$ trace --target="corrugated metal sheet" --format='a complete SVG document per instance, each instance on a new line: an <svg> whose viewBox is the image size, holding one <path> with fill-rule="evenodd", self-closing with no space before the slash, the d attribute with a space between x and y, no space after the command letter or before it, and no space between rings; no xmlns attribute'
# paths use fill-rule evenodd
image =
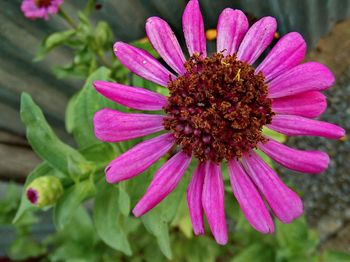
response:
<svg viewBox="0 0 350 262"><path fill-rule="evenodd" d="M0 129L7 130L20 135L24 135L24 129L19 119L19 94L23 91L29 92L44 110L49 120L56 128L63 137L67 137L64 133L63 123L64 111L68 99L81 85L81 80L56 80L49 68L55 63L64 63L70 59L70 50L61 49L54 52L46 59L39 63L32 63L32 59L44 35L66 27L58 17L54 17L48 21L30 21L24 18L19 9L21 0L2 0L0 14ZM279 31L283 34L289 31L296 31L301 32L311 46L315 46L319 38L328 33L334 23L350 16L350 1L345 0L217 0L201 0L201 5L207 28L215 28L218 15L223 8L228 7L239 8L257 18L267 15L276 16L279 22ZM134 40L144 36L144 22L147 17L157 15L167 19L181 39L181 15L187 1L183 0L100 0L104 7L94 15L95 20L103 19L110 23L117 38L126 41ZM68 12L74 14L74 10L81 7L84 1L72 0L67 1L64 5Z"/></svg>

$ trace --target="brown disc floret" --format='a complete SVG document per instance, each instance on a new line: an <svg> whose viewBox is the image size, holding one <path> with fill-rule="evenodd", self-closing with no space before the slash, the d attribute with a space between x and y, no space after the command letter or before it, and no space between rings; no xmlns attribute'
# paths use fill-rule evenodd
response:
<svg viewBox="0 0 350 262"><path fill-rule="evenodd" d="M256 74L252 66L244 62L237 60L235 55L224 57L220 52L210 57L204 58L198 55L194 55L185 63L186 73L174 80L169 82L168 86L170 93L167 105L163 108L167 114L163 123L166 129L172 131L178 145L188 154L192 154L201 161L210 160L219 163L224 159L228 160L241 157L243 153L249 152L260 142L266 141L262 135L262 129L264 125L271 123L272 116L271 105L271 99L267 98L267 87L262 73Z"/></svg>

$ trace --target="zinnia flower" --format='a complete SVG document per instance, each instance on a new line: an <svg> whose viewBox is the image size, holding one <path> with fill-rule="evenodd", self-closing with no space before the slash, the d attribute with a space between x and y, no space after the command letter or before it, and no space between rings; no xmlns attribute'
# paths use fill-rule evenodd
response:
<svg viewBox="0 0 350 262"><path fill-rule="evenodd" d="M24 0L21 5L21 9L25 16L26 17L34 20L40 18L47 20L49 16L49 14L56 14L59 10L60 5L62 4L64 0Z"/></svg>
<svg viewBox="0 0 350 262"><path fill-rule="evenodd" d="M163 110L165 114L124 113L109 109L103 109L97 112L94 118L94 128L97 139L108 142L118 142L147 135L164 130L168 132L138 144L112 161L105 170L107 182L114 183L129 179L143 172L175 146L178 150L156 173L145 194L133 210L134 216L141 216L161 202L178 184L193 158L199 161L187 190L188 207L195 234L204 234L204 213L212 233L219 244L227 244L227 230L224 207L224 187L221 166L227 163L232 190L249 223L257 230L264 233L274 232L274 224L264 199L276 217L287 224L303 214L303 205L298 195L286 186L272 169L256 154L255 149L260 149L270 157L287 168L306 173L319 173L325 170L329 163L329 155L320 151L303 151L290 148L262 134L263 126L290 136L309 135L337 139L344 135L344 130L336 125L312 119L320 115L326 108L326 98L320 91L327 89L334 83L334 77L328 68L321 64L313 62L301 63L306 53L306 43L300 34L293 32L282 37L257 68L252 65L270 44L276 31L276 20L272 17L263 17L249 28L247 19L242 11L228 8L221 13L217 27L217 53L207 56L204 26L198 0L190 0L183 14L183 30L190 58L186 59L174 34L168 24L158 16L147 19L146 28L147 35L154 48L173 71L168 70L148 53L123 42L117 42L114 46L114 52L121 63L137 75L169 89L169 98L142 88L100 81L93 82L97 91L106 97L122 105L139 110Z"/></svg>

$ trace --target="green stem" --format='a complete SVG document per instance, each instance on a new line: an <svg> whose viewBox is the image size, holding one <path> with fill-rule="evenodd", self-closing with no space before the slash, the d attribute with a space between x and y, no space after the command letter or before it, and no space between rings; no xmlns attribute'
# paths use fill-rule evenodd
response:
<svg viewBox="0 0 350 262"><path fill-rule="evenodd" d="M71 26L75 29L79 28L78 27L74 20L64 11L62 7L59 10L58 14Z"/></svg>
<svg viewBox="0 0 350 262"><path fill-rule="evenodd" d="M89 0L85 7L83 12L88 16L94 9L96 3L95 2L97 1L93 0Z"/></svg>

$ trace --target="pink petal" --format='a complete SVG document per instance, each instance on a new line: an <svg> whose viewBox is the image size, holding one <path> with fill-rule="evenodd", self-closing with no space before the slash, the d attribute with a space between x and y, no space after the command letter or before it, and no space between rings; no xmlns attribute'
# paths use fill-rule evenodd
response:
<svg viewBox="0 0 350 262"><path fill-rule="evenodd" d="M252 180L259 190L264 196L269 205L278 219L285 223L289 223L300 216L303 212L303 205L301 200L299 196L285 185L279 178L272 168L271 168L253 151L242 158L244 167L248 173Z"/></svg>
<svg viewBox="0 0 350 262"><path fill-rule="evenodd" d="M175 76L170 72L163 66L153 57L145 51L137 48L125 43L121 42L114 43L114 53L121 63L131 71L137 75L148 80L156 83L163 86L167 86L170 79L175 79Z"/></svg>
<svg viewBox="0 0 350 262"><path fill-rule="evenodd" d="M147 20L146 29L147 35L154 48L169 66L175 70L179 74L184 74L185 70L184 64L186 60L176 37L167 22L158 17L152 17Z"/></svg>
<svg viewBox="0 0 350 262"><path fill-rule="evenodd" d="M205 164L199 163L193 175L190 183L187 190L187 201L190 215L195 235L199 235L204 234L203 210L202 201L202 194L205 175Z"/></svg>
<svg viewBox="0 0 350 262"><path fill-rule="evenodd" d="M128 140L139 137L145 136L159 131L164 130L163 121L164 116L160 115L139 114L131 113L125 113L110 109L103 109L95 113L94 120L93 119L95 136L100 140L107 142L116 142Z"/></svg>
<svg viewBox="0 0 350 262"><path fill-rule="evenodd" d="M104 96L109 99L120 104L133 109L144 110L161 110L166 105L167 101L166 97L160 94L141 88L128 86L117 83L114 83L102 81L94 81L93 84L97 91Z"/></svg>
<svg viewBox="0 0 350 262"><path fill-rule="evenodd" d="M237 56L239 60L244 61L250 64L254 63L265 49L266 49L273 39L274 35L276 31L277 25L276 19L272 17L264 17L258 21L249 29L247 33L244 37L238 51Z"/></svg>
<svg viewBox="0 0 350 262"><path fill-rule="evenodd" d="M110 163L105 169L107 182L112 183L116 183L125 180L129 179L143 172L155 162L168 152L175 142L172 134L167 133L140 143L135 146L119 156Z"/></svg>
<svg viewBox="0 0 350 262"><path fill-rule="evenodd" d="M275 115L272 120L272 123L267 126L271 129L289 136L297 136L301 135L312 136L319 136L331 139L339 139L345 135L345 130L339 126L329 123L325 122L292 115Z"/></svg>
<svg viewBox="0 0 350 262"><path fill-rule="evenodd" d="M272 111L276 113L283 114L297 115L312 118L316 117L322 114L326 108L327 104L326 97L321 93L317 91L310 91L291 96L284 97L278 98L273 99L272 104Z"/></svg>
<svg viewBox="0 0 350 262"><path fill-rule="evenodd" d="M187 5L183 14L182 21L184 35L186 43L189 53L191 56L195 53L199 54L206 57L206 41L204 29L204 24L202 16L200 9L198 0L190 0Z"/></svg>
<svg viewBox="0 0 350 262"><path fill-rule="evenodd" d="M261 72L264 74L266 81L269 81L279 75L301 63L305 56L306 52L306 44L304 39L299 33L295 32L291 32L281 38L278 42L269 53L260 65L256 68L256 73Z"/></svg>
<svg viewBox="0 0 350 262"><path fill-rule="evenodd" d="M224 185L222 176L220 166L215 163L211 162L207 162L205 168L205 176L202 195L202 204L212 233L217 243L221 245L225 245L228 241L227 236L227 230L225 214L224 205Z"/></svg>
<svg viewBox="0 0 350 262"><path fill-rule="evenodd" d="M254 229L263 233L274 233L274 224L267 208L262 198L254 185L244 170L239 161L235 160L228 161L228 168L231 185L234 194L245 216Z"/></svg>
<svg viewBox="0 0 350 262"><path fill-rule="evenodd" d="M326 170L328 166L330 160L328 155L321 151L306 151L294 149L280 143L268 137L269 141L265 143L259 143L258 147L271 158L282 165L289 169L305 173L315 174L320 173Z"/></svg>
<svg viewBox="0 0 350 262"><path fill-rule="evenodd" d="M225 8L221 13L218 21L217 30L217 51L218 53L222 52L224 56L231 55L236 53L241 42L249 27L248 21L245 15L242 11L229 8Z"/></svg>
<svg viewBox="0 0 350 262"><path fill-rule="evenodd" d="M144 214L154 207L158 204L174 190L180 181L182 177L186 171L191 161L191 157L184 153L180 151L169 160L158 170L153 179L145 194L142 198L137 204L133 210L133 214L138 217Z"/></svg>
<svg viewBox="0 0 350 262"><path fill-rule="evenodd" d="M275 98L293 95L309 91L319 91L324 90L333 85L335 79L333 75L329 69L323 65L319 63L315 62L308 62L297 66L289 70L275 78L268 84L269 88L269 98Z"/></svg>

